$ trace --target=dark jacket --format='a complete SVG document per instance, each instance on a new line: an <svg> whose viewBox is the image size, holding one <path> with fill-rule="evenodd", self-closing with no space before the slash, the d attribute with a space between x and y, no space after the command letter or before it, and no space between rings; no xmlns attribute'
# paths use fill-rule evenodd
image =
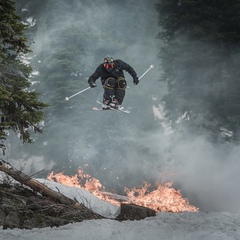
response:
<svg viewBox="0 0 240 240"><path fill-rule="evenodd" d="M100 64L92 75L89 77L88 82L92 81L93 82L95 83L98 78L101 77L101 81L103 85L105 81L105 80L110 77L118 78L120 77L124 77L124 75L123 70L127 71L133 78L137 77L137 75L135 71L130 65L119 59L115 59L117 60L114 60L114 67L111 72L109 72L105 69L104 64L105 63Z"/></svg>

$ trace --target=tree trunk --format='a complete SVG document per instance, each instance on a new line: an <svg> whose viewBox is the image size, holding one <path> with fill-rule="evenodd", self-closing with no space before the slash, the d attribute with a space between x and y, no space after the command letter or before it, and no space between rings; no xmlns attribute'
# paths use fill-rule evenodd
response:
<svg viewBox="0 0 240 240"><path fill-rule="evenodd" d="M35 191L39 192L41 195L52 198L53 199L59 203L67 205L79 205L81 204L74 200L69 198L58 192L56 192L52 190L43 184L34 179L20 171L13 167L8 163L1 159L0 160L0 170L10 176L17 181L29 187Z"/></svg>

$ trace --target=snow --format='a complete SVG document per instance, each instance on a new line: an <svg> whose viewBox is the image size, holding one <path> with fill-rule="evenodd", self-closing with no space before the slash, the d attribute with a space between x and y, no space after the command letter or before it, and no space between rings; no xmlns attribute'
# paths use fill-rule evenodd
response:
<svg viewBox="0 0 240 240"><path fill-rule="evenodd" d="M106 240L110 239L119 240L153 240L157 239L162 240L240 240L240 213L220 212L210 212L206 213L200 212L191 213L191 212L176 213L160 212L157 216L138 221L127 221L119 222L111 219L93 220L87 220L79 223L69 224L64 226L58 227L39 229L28 230L20 229L10 229L4 230L0 229L0 240L33 240L64 240L68 239L73 240L77 240L81 239L88 240ZM76 187L68 187L60 184L41 179L37 179L54 190L58 190L68 197L75 198L79 201L85 203L89 207L98 213L109 218L117 216L119 212L119 208L108 203L100 200L87 191Z"/></svg>

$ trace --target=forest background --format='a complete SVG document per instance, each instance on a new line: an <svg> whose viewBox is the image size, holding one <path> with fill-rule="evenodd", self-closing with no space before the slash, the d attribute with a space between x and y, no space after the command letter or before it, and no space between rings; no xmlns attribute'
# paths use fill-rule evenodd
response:
<svg viewBox="0 0 240 240"><path fill-rule="evenodd" d="M17 0L16 5L17 13L21 15L23 23L29 27L26 33L32 51L23 59L32 66L33 71L30 77L31 89L40 93L39 100L50 105L44 109L43 134L34 135L34 144L22 144L15 134L10 133L6 143L5 159L29 173L39 172L38 177L46 177L52 170L73 176L81 166L87 172L100 180L103 185L118 192L125 186L131 187L141 184L143 180L154 182L158 179L165 181L174 179L174 186L180 189L189 200L204 210L221 210L237 208L240 195L235 192L239 178L237 170L239 166L238 156L239 132L239 55L239 22L240 6L239 1L169 1L159 0L147 2L142 0L137 3L133 1L87 1ZM127 115L111 112L99 112L92 110L96 103L96 99L102 97L102 88L99 80L96 87L65 102L65 98L87 87L87 79L108 54L116 59L120 58L133 66L139 77L152 63L156 67L148 73L137 86L133 86L131 77L126 73L128 84L126 97L123 106L131 108L131 114Z"/></svg>

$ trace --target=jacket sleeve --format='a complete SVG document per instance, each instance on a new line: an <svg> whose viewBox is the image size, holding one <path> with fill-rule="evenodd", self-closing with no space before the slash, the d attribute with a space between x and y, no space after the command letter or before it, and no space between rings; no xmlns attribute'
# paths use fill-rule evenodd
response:
<svg viewBox="0 0 240 240"><path fill-rule="evenodd" d="M101 76L101 66L98 66L94 73L88 78L88 82L94 82L95 83L97 79Z"/></svg>
<svg viewBox="0 0 240 240"><path fill-rule="evenodd" d="M125 62L121 60L118 60L120 64L122 70L124 70L128 72L133 78L137 77L137 74L133 68L134 67L132 67L128 64Z"/></svg>

